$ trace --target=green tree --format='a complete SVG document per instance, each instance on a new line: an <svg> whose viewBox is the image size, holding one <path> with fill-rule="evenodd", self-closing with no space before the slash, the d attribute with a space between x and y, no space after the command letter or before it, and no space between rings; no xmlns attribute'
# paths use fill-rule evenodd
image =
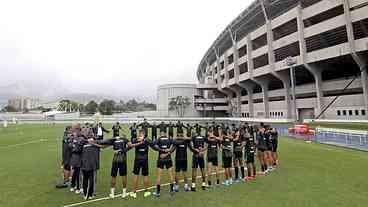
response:
<svg viewBox="0 0 368 207"><path fill-rule="evenodd" d="M178 96L176 97L170 98L169 103L169 110L174 110L176 111L178 116L181 117L183 117L185 113L185 110L191 103L188 97Z"/></svg>
<svg viewBox="0 0 368 207"><path fill-rule="evenodd" d="M113 113L114 108L115 110L115 105L116 105L115 101L111 100L108 100L106 99L104 100L100 103L98 108L101 113L101 114L106 115L112 115Z"/></svg>
<svg viewBox="0 0 368 207"><path fill-rule="evenodd" d="M98 108L98 104L94 101L93 100L89 102L89 104L88 102L84 108L84 112L88 113L89 114L94 114L96 113Z"/></svg>
<svg viewBox="0 0 368 207"><path fill-rule="evenodd" d="M17 112L17 110L12 106L8 106L10 105L6 106L3 108L4 113L5 112Z"/></svg>

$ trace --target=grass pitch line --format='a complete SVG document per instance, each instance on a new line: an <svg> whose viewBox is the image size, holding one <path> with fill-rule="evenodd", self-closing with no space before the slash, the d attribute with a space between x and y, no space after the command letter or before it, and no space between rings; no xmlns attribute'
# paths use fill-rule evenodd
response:
<svg viewBox="0 0 368 207"><path fill-rule="evenodd" d="M107 197L99 198L91 200L89 200L72 204L62 206L65 207L71 207L78 206L82 205L96 202L101 201L113 199L114 198ZM155 189L157 187L155 186L150 186L152 187L147 188L147 190ZM122 194L117 194L116 196L115 194L115 198L122 197ZM160 186L168 186L171 184L169 183L165 183ZM142 192L146 189L140 189L136 191L138 192ZM223 170L219 172L219 174L223 174L224 172L224 170ZM184 181L183 179L179 181L179 183L183 183ZM197 176L196 179L202 178L201 177L201 176ZM210 175L215 175L216 173L214 172ZM190 178L188 178L188 180L193 180ZM130 193L129 191L128 193Z"/></svg>
<svg viewBox="0 0 368 207"><path fill-rule="evenodd" d="M4 146L0 146L0 149L4 149L9 148L21 146L31 144L43 142L49 141L46 139L38 139L40 140L35 140L27 142L21 143L10 145Z"/></svg>

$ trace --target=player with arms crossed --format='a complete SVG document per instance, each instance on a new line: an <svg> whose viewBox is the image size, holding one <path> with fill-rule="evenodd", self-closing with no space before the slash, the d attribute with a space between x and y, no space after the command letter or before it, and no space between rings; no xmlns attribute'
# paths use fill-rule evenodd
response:
<svg viewBox="0 0 368 207"><path fill-rule="evenodd" d="M192 182L191 191L196 191L196 182L197 168L199 167L201 172L202 180L202 190L206 190L206 180L205 169L204 154L206 150L205 145L205 138L195 133L194 137L192 138L191 143L189 147L193 153L192 162Z"/></svg>

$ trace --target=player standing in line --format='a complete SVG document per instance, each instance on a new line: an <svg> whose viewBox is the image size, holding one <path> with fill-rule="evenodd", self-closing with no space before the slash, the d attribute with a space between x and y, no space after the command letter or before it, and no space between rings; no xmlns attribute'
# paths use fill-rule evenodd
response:
<svg viewBox="0 0 368 207"><path fill-rule="evenodd" d="M245 129L245 135L244 133L245 139L245 143L246 141L245 148L245 158L247 165L247 171L248 175L246 179L248 181L252 180L256 178L256 174L255 157L255 151L256 149L254 140L253 129L252 127L248 127L246 128Z"/></svg>
<svg viewBox="0 0 368 207"><path fill-rule="evenodd" d="M225 181L222 183L227 186L232 184L232 175L231 171L232 163L232 139L230 135L228 135L228 132L223 129L220 129L219 132L220 138L221 140L222 156L223 167L225 171Z"/></svg>
<svg viewBox="0 0 368 207"><path fill-rule="evenodd" d="M235 178L234 182L238 183L239 182L245 178L245 172L243 160L243 154L244 142L243 138L240 133L240 130L234 128L234 133L233 146L234 164ZM241 180L239 177L239 168L240 166L241 176Z"/></svg>
<svg viewBox="0 0 368 207"><path fill-rule="evenodd" d="M173 122L169 122L168 126L167 124L168 130L168 132L169 138L173 138L174 134L174 124L171 123Z"/></svg>
<svg viewBox="0 0 368 207"><path fill-rule="evenodd" d="M174 191L174 180L173 169L173 165L171 157L171 153L175 150L172 139L168 138L165 134L164 132L161 132L160 136L154 143L154 144L158 149L159 150L157 162L156 187L156 192L153 193L154 196L159 197L160 197L161 187L161 178L162 172L166 167L169 176L170 182L170 194L173 195Z"/></svg>
<svg viewBox="0 0 368 207"><path fill-rule="evenodd" d="M271 131L271 138L272 150L273 164L274 169L278 164L278 155L277 151L278 145L278 132L276 128L272 128Z"/></svg>
<svg viewBox="0 0 368 207"><path fill-rule="evenodd" d="M197 123L194 125L195 132L197 135L201 135L201 131L203 127Z"/></svg>
<svg viewBox="0 0 368 207"><path fill-rule="evenodd" d="M77 194L81 193L80 188L80 170L82 162L81 158L82 154L83 147L84 137L81 136L76 133L78 132L74 132L72 136L71 146L72 152L71 160L70 163L73 170L71 187L70 191L73 192L75 191L76 195Z"/></svg>
<svg viewBox="0 0 368 207"><path fill-rule="evenodd" d="M119 122L116 122L112 127L113 134L113 138L119 137L120 135L120 130L122 129Z"/></svg>
<svg viewBox="0 0 368 207"><path fill-rule="evenodd" d="M273 170L272 166L273 162L272 151L271 134L271 130L268 125L267 127L266 125L265 130L264 136L265 138L266 148L264 156L265 158L265 163L267 166L266 172L269 172Z"/></svg>
<svg viewBox="0 0 368 207"><path fill-rule="evenodd" d="M167 123L166 125L164 121L163 121L158 125L157 126L159 129L160 133L163 132L166 134L167 134Z"/></svg>
<svg viewBox="0 0 368 207"><path fill-rule="evenodd" d="M175 159L175 180L174 191L177 192L179 191L179 178L181 172L184 179L184 191L189 191L188 179L187 174L188 165L187 154L187 149L190 143L190 137L186 138L181 134L179 134L173 142L175 149L175 154L176 152Z"/></svg>
<svg viewBox="0 0 368 207"><path fill-rule="evenodd" d="M267 171L267 165L265 161L265 156L264 154L266 150L266 139L264 135L265 131L265 130L262 126L258 128L256 134L256 142L258 159L259 159L261 167L261 172L258 174L262 175L266 175Z"/></svg>
<svg viewBox="0 0 368 207"><path fill-rule="evenodd" d="M63 176L63 183L59 185L56 186L59 188L65 188L69 186L70 184L71 167L70 164L72 154L71 145L70 146L71 140L71 135L72 137L71 131L71 127L69 126L65 128L62 145L62 156Z"/></svg>
<svg viewBox="0 0 368 207"><path fill-rule="evenodd" d="M138 144L133 144L125 137L119 138L121 137L115 137L115 138L100 142L99 143L103 148L107 147L112 146L114 153L112 161L111 174L111 187L109 196L112 198L116 197L115 196L116 183L118 172L121 177L122 177L122 181L123 191L122 196L123 198L127 197L127 152L132 148L138 146Z"/></svg>
<svg viewBox="0 0 368 207"><path fill-rule="evenodd" d="M186 129L186 137L192 137L192 134L193 126L192 126L188 123L187 122Z"/></svg>
<svg viewBox="0 0 368 207"><path fill-rule="evenodd" d="M218 156L218 150L220 143L220 141L218 137L215 137L212 130L211 129L208 133L208 138L206 139L207 143L207 165L208 187L211 187L212 185L212 167L216 168L215 169L216 179L216 184L219 185L220 183L219 175Z"/></svg>
<svg viewBox="0 0 368 207"><path fill-rule="evenodd" d="M143 175L144 189L144 197L147 197L151 195L151 192L148 191L149 185L149 181L148 177L149 173L149 164L148 166L149 159L148 155L149 151L149 147L150 147L155 150L158 151L158 150L154 145L151 140L147 139L145 135L145 132L142 128L139 132L139 137L135 139L132 140L132 144L136 144L135 149L135 157L133 171L134 176L133 179L133 192L129 194L133 198L137 198L137 194L136 194L138 187L139 176L141 172L142 177Z"/></svg>
<svg viewBox="0 0 368 207"><path fill-rule="evenodd" d="M204 154L206 150L205 145L205 138L199 135L195 134L191 141L191 143L189 147L193 153L192 162L192 182L191 191L196 191L196 184L197 168L199 167L201 172L202 180L202 190L206 190L206 180L205 169Z"/></svg>
<svg viewBox="0 0 368 207"><path fill-rule="evenodd" d="M145 138L149 137L148 136L148 129L150 126L150 125L147 120L148 119L144 118L144 121L136 126L140 127L144 130Z"/></svg>
<svg viewBox="0 0 368 207"><path fill-rule="evenodd" d="M133 125L129 127L131 134L131 140L138 138L137 137L137 131L138 127L137 127L136 123L133 123Z"/></svg>
<svg viewBox="0 0 368 207"><path fill-rule="evenodd" d="M156 122L152 122L154 123L150 125L151 129L151 134L153 142L154 140L155 142L158 137L157 132L158 125L156 125Z"/></svg>
<svg viewBox="0 0 368 207"><path fill-rule="evenodd" d="M179 134L184 134L184 128L187 129L187 127L180 121L179 120L175 126L177 130L176 133Z"/></svg>

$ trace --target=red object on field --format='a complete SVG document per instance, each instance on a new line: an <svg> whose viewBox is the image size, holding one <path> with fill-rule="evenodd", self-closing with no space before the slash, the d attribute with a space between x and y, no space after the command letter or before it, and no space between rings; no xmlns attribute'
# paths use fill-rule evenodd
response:
<svg viewBox="0 0 368 207"><path fill-rule="evenodd" d="M308 124L297 124L296 126L295 124L293 128L289 128L288 131L289 133L293 134L310 135L314 135L315 133L315 129L311 128L310 129Z"/></svg>

